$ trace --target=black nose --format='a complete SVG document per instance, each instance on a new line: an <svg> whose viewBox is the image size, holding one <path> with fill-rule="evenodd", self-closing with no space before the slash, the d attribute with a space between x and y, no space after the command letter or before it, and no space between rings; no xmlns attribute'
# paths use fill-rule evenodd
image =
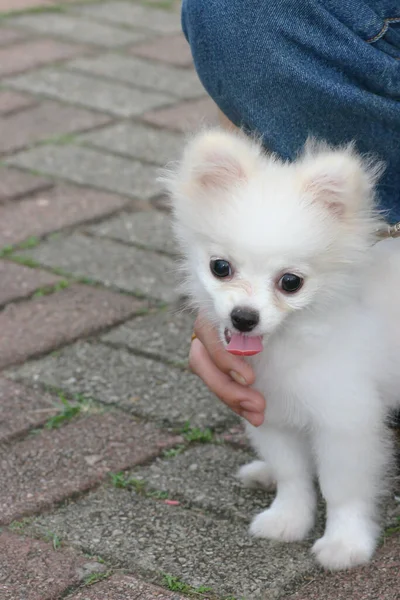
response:
<svg viewBox="0 0 400 600"><path fill-rule="evenodd" d="M241 308L239 307L234 309L231 313L231 320L234 327L241 332L249 332L254 329L259 322L259 313L253 309L245 308Z"/></svg>

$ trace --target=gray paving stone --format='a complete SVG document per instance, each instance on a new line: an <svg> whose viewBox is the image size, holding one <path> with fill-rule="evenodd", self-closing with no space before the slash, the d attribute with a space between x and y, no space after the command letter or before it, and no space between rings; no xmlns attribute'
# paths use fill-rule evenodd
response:
<svg viewBox="0 0 400 600"><path fill-rule="evenodd" d="M84 17L67 14L48 12L50 13L30 14L18 16L6 21L11 25L41 34L54 36L78 42L113 48L131 43L142 41L148 37L145 32L129 30L116 27L105 24L97 23L92 19L85 19Z"/></svg>
<svg viewBox="0 0 400 600"><path fill-rule="evenodd" d="M191 426L224 428L237 419L225 406L209 393L197 377L179 369L168 367L162 363L103 345L79 342L62 350L55 354L25 365L7 374L15 380L31 384L36 383L54 386L72 394L78 393L108 404L115 404L137 416L148 418L164 424L179 426L190 420ZM142 345L146 348L145 338Z"/></svg>
<svg viewBox="0 0 400 600"><path fill-rule="evenodd" d="M175 100L165 94L130 88L116 82L110 82L91 77L77 72L72 73L65 70L48 68L37 70L12 78L5 79L4 83L8 86L16 89L44 95L53 98L109 113L116 116L128 117L139 115L153 108L170 105Z"/></svg>
<svg viewBox="0 0 400 600"><path fill-rule="evenodd" d="M68 62L67 67L76 70L82 71L91 75L99 75L141 88L147 88L182 99L194 99L205 95L205 91L199 80L195 71L184 69L178 69L174 67L160 64L139 58L108 53L86 58L80 58Z"/></svg>
<svg viewBox="0 0 400 600"><path fill-rule="evenodd" d="M174 255L178 254L177 246L174 239L169 214L154 211L121 214L102 223L88 227L86 230L97 236L101 237L110 238L128 243L132 243L144 248L156 250Z"/></svg>
<svg viewBox="0 0 400 600"><path fill-rule="evenodd" d="M33 532L51 531L73 546L117 563L150 581L161 581L161 572L169 573L194 586L209 586L220 597L232 596L244 600L270 600L282 597L316 571L307 544L282 544L265 540L252 539L248 534L247 523L222 519L215 519L198 511L187 510L180 507L167 506L164 502L143 497L127 490L102 489L50 515L40 517L31 528Z"/></svg>
<svg viewBox="0 0 400 600"><path fill-rule="evenodd" d="M158 10L154 8L149 8L127 1L110 1L108 2L85 5L74 8L78 11L97 20L103 20L107 22L126 25L130 25L134 27L148 29L155 32L166 33L176 33L181 31L181 25L179 13L175 13L163 10Z"/></svg>
<svg viewBox="0 0 400 600"><path fill-rule="evenodd" d="M104 341L123 346L135 351L143 350L143 340L146 339L146 352L167 361L173 361L186 364L188 359L191 335L195 318L195 316L179 310L175 312L168 309L158 313L136 318L113 329L102 337Z"/></svg>
<svg viewBox="0 0 400 600"><path fill-rule="evenodd" d="M153 128L145 125L124 122L109 126L93 132L80 136L79 140L86 144L113 152L127 155L133 158L158 164L163 166L170 162L178 159L182 153L184 142L183 136L175 133Z"/></svg>
<svg viewBox="0 0 400 600"><path fill-rule="evenodd" d="M239 467L254 460L254 455L228 446L207 444L194 446L183 453L178 455L174 458L159 458L149 466L136 468L130 472L130 475L145 482L147 491L155 490L169 493L168 498L180 500L186 507L197 507L216 514L222 517L240 519L249 522L252 517L269 506L275 494L260 490L245 489L235 476Z"/></svg>
<svg viewBox="0 0 400 600"><path fill-rule="evenodd" d="M12 156L6 160L7 164L30 169L60 178L106 190L141 199L148 199L160 193L160 186L157 181L157 169L149 165L144 165L137 161L106 154L96 150L72 145L49 145L34 148Z"/></svg>
<svg viewBox="0 0 400 600"><path fill-rule="evenodd" d="M168 257L159 255L117 243L110 240L98 239L76 233L69 236L49 240L32 249L17 253L49 267L60 268L73 275L81 277L87 277L102 283L107 286L111 286L143 296L147 296L169 302L177 299L176 283L173 273L175 268L174 261Z"/></svg>

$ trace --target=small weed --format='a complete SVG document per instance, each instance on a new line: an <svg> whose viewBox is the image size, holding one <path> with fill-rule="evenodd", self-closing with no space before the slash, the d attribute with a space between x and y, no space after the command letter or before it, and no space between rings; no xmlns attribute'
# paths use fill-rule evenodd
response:
<svg viewBox="0 0 400 600"><path fill-rule="evenodd" d="M40 264L36 261L28 257L20 255L13 255L10 257L12 261L25 266L32 268L36 268L40 267Z"/></svg>
<svg viewBox="0 0 400 600"><path fill-rule="evenodd" d="M178 577L165 573L163 573L164 584L170 591L183 593L189 595L200 595L212 592L212 590L210 587L202 586L196 588L184 582Z"/></svg>
<svg viewBox="0 0 400 600"><path fill-rule="evenodd" d="M87 408L89 401L86 399L79 396L75 396L75 405L65 398L62 392L59 392L58 395L62 404L62 410L57 414L51 417L46 421L45 426L46 429L54 429L59 427L65 422L70 420L79 414L85 408Z"/></svg>
<svg viewBox="0 0 400 600"><path fill-rule="evenodd" d="M133 489L139 493L143 492L145 490L146 482L137 478L129 477L122 472L112 473L110 475L111 482L114 487L121 489Z"/></svg>
<svg viewBox="0 0 400 600"><path fill-rule="evenodd" d="M182 453L185 449L185 445L182 444L177 446L163 451L162 456L165 458L173 458L177 456Z"/></svg>
<svg viewBox="0 0 400 600"><path fill-rule="evenodd" d="M0 14L0 20L6 19L12 17L16 17L22 15L36 14L47 13L56 13L65 12L65 7L61 5L56 5L52 6L40 6L28 8L24 10L13 10L1 13Z"/></svg>
<svg viewBox="0 0 400 600"><path fill-rule="evenodd" d="M151 491L146 493L147 496L150 497L162 500L170 498L169 497L169 493L164 491Z"/></svg>
<svg viewBox="0 0 400 600"><path fill-rule="evenodd" d="M397 519L398 525L396 525L389 527L386 530L385 528L384 535L385 537L390 536L395 534L400 533L400 515Z"/></svg>
<svg viewBox="0 0 400 600"><path fill-rule="evenodd" d="M40 142L40 145L47 145L51 144L56 145L65 145L72 144L77 136L74 134L61 134L63 135L59 135L51 137L45 139Z"/></svg>
<svg viewBox="0 0 400 600"><path fill-rule="evenodd" d="M52 286L46 286L42 288L40 288L33 294L33 298L36 298L41 297L55 293L60 291L66 288L70 285L70 282L66 280L63 280Z"/></svg>
<svg viewBox="0 0 400 600"><path fill-rule="evenodd" d="M39 238L35 236L31 236L22 242L17 245L18 250L19 249L30 249L35 247L40 243L40 239Z"/></svg>
<svg viewBox="0 0 400 600"><path fill-rule="evenodd" d="M27 526L30 525L33 520L33 517L26 517L18 521L14 521L10 523L9 528L13 531L17 533L22 533Z"/></svg>
<svg viewBox="0 0 400 600"><path fill-rule="evenodd" d="M87 586L89 586L108 578L112 573L112 571L107 571L103 572L96 572L89 575L85 578L84 583Z"/></svg>
<svg viewBox="0 0 400 600"><path fill-rule="evenodd" d="M8 245L1 248L0 253L0 258L6 257L10 255L14 250L14 248L12 245Z"/></svg>
<svg viewBox="0 0 400 600"><path fill-rule="evenodd" d="M195 427L191 427L189 421L187 421L181 431L186 441L190 442L207 443L213 441L213 432L208 428L202 429Z"/></svg>
<svg viewBox="0 0 400 600"><path fill-rule="evenodd" d="M54 550L58 550L61 548L62 544L61 538L56 534L50 531L49 530L44 537L45 541L52 542L52 545Z"/></svg>

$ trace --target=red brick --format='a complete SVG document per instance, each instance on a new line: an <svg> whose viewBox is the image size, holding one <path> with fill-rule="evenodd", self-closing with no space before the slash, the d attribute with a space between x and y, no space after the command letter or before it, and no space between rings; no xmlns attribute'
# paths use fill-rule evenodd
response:
<svg viewBox="0 0 400 600"><path fill-rule="evenodd" d="M48 6L53 4L53 0L0 0L0 12L8 12L20 10L24 10L38 7L43 6Z"/></svg>
<svg viewBox="0 0 400 600"><path fill-rule="evenodd" d="M85 589L80 590L71 596L69 600L185 600L184 597L138 580L134 577L129 575L116 575L98 584Z"/></svg>
<svg viewBox="0 0 400 600"><path fill-rule="evenodd" d="M32 198L6 205L0 207L0 247L18 243L31 236L40 236L69 226L74 225L109 214L129 204L133 204L132 200L114 194L66 185L59 185L52 189L41 193ZM141 207L139 202L134 206Z"/></svg>
<svg viewBox="0 0 400 600"><path fill-rule="evenodd" d="M399 600L400 596L400 534L387 539L384 545L377 553L373 563L365 567L355 569L350 571L322 576L290 596L287 600Z"/></svg>
<svg viewBox="0 0 400 600"><path fill-rule="evenodd" d="M44 423L50 417L56 413L59 409L54 398L47 394L39 394L20 385L0 377L0 442L4 442L12 438L23 434L33 427L37 427Z"/></svg>
<svg viewBox="0 0 400 600"><path fill-rule="evenodd" d="M32 269L27 267L3 260L0 263L0 279L1 283L0 290L0 306L15 300L25 298L31 295L40 288L54 285L62 279L58 276L36 269Z"/></svg>
<svg viewBox="0 0 400 600"><path fill-rule="evenodd" d="M147 112L142 117L144 121L156 126L186 133L197 129L203 125L214 125L218 124L218 115L216 106L209 97L204 99L177 104L169 108Z"/></svg>
<svg viewBox="0 0 400 600"><path fill-rule="evenodd" d="M0 314L0 368L23 361L30 357L47 352L64 344L69 343L84 335L88 335L123 320L143 308L144 304L135 298L88 286L74 285L62 291L26 302L15 304L9 304Z"/></svg>
<svg viewBox="0 0 400 600"><path fill-rule="evenodd" d="M57 600L71 586L76 586L81 582L84 565L89 559L77 556L69 549L61 551L55 551L51 544L3 531L0 535L0 545L1 549L0 558L0 596L2 600Z"/></svg>
<svg viewBox="0 0 400 600"><path fill-rule="evenodd" d="M131 50L132 54L145 58L157 60L161 62L182 67L189 67L193 65L192 55L188 44L183 35L179 34L177 35L160 37L155 41L132 46Z"/></svg>
<svg viewBox="0 0 400 600"><path fill-rule="evenodd" d="M44 178L33 175L11 168L0 168L0 202L16 199L28 195L51 188L54 184L52 182Z"/></svg>
<svg viewBox="0 0 400 600"><path fill-rule="evenodd" d="M8 45L24 39L27 37L27 33L18 30L1 28L0 31L0 46ZM1 6L1 0L0 1L0 8ZM0 11L1 13L1 8Z"/></svg>
<svg viewBox="0 0 400 600"><path fill-rule="evenodd" d="M37 103L33 98L14 92L10 91L0 91L0 115L4 115L33 106Z"/></svg>
<svg viewBox="0 0 400 600"><path fill-rule="evenodd" d="M51 40L34 40L23 43L5 47L0 50L0 77L13 75L46 64L75 57L82 54L86 49L81 46L58 42Z"/></svg>
<svg viewBox="0 0 400 600"><path fill-rule="evenodd" d="M30 110L23 111L4 119L0 119L0 153L13 152L38 141L63 134L69 134L83 130L87 130L110 122L110 117L81 108L66 106L50 101L46 101Z"/></svg>
<svg viewBox="0 0 400 600"><path fill-rule="evenodd" d="M71 496L88 490L97 484L110 472L117 472L134 466L157 456L162 449L176 444L178 438L160 430L150 423L137 422L126 415L114 413L106 413L76 419L59 429L45 429L36 435L2 448L0 455L0 523L6 523L24 516L42 511Z"/></svg>

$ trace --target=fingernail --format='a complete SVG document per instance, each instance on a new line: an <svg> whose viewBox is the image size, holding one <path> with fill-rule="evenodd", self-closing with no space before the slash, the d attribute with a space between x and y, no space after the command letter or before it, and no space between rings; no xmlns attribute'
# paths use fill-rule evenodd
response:
<svg viewBox="0 0 400 600"><path fill-rule="evenodd" d="M246 380L242 375L235 371L230 371L229 373L232 379L238 383L242 385L247 385L247 381Z"/></svg>
<svg viewBox="0 0 400 600"><path fill-rule="evenodd" d="M241 414L243 418L247 420L250 424L256 427L260 426L262 424L262 420L260 420L260 416L258 413L243 411Z"/></svg>

